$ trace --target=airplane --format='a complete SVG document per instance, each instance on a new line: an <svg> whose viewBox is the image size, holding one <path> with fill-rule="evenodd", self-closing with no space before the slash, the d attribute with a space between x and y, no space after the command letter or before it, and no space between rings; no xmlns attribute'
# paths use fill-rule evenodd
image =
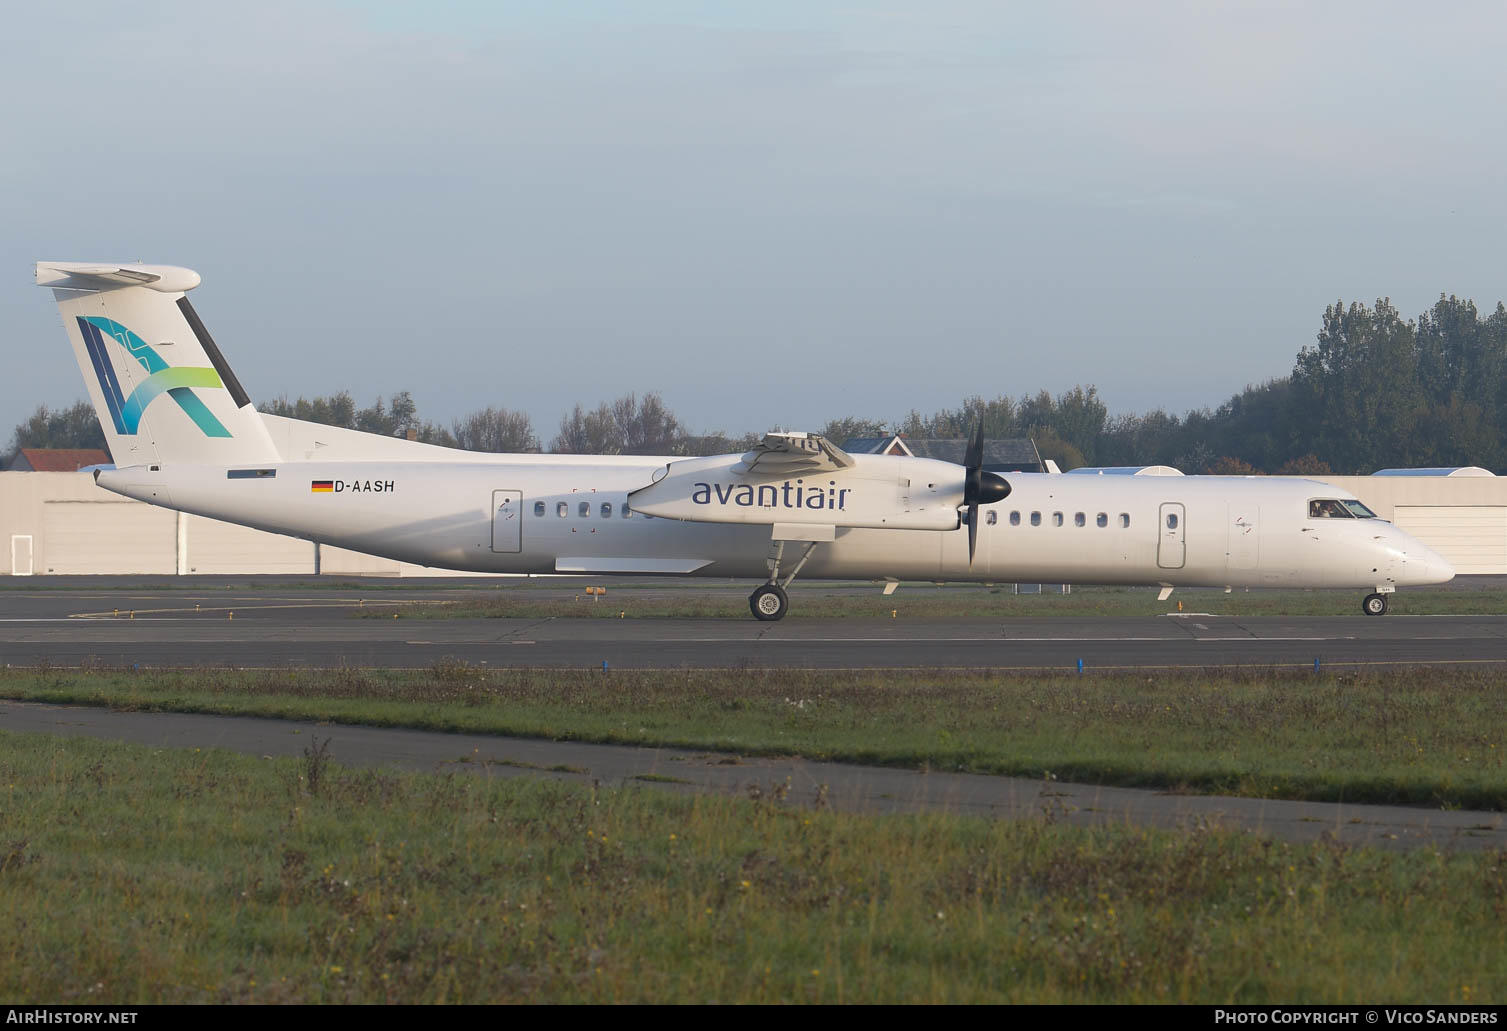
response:
<svg viewBox="0 0 1507 1031"><path fill-rule="evenodd" d="M470 452L275 416L257 410L186 296L202 279L192 270L175 266L42 261L36 265L36 282L51 288L116 464L95 474L99 487L151 504L406 562L478 573L667 575L757 579L749 607L758 620L779 620L789 609L788 587L796 578L884 580L886 595L902 580L1161 586L1161 601L1177 586L1369 589L1361 611L1381 616L1397 587L1447 582L1455 573L1446 560L1339 489L1310 479L1262 477L1147 477L996 473L982 469L982 426L971 436L964 464L897 455L849 454L815 433L771 432L747 453L707 457L496 454Z"/></svg>

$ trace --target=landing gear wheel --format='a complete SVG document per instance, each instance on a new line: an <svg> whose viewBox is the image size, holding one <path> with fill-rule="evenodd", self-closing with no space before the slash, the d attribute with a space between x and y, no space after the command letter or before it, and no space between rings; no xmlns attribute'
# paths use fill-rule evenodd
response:
<svg viewBox="0 0 1507 1031"><path fill-rule="evenodd" d="M1363 612L1369 616L1377 616L1384 615L1388 610L1388 600L1386 595L1378 593L1373 593L1366 596L1362 603Z"/></svg>
<svg viewBox="0 0 1507 1031"><path fill-rule="evenodd" d="M785 615L789 606L787 594L779 585L765 584L757 589L750 597L749 601L752 614L761 621L777 621Z"/></svg>

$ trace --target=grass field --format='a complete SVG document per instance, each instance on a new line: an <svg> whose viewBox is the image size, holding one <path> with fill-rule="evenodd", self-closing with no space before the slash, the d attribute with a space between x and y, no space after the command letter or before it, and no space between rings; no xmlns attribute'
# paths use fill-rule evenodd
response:
<svg viewBox="0 0 1507 1031"><path fill-rule="evenodd" d="M35 735L0 734L0 983L0 996L28 1002L1065 1002L1501 1002L1507 994L1507 854L1386 853L1328 845L1291 845L1237 833L1074 829L1042 820L1000 822L946 815L878 816L787 808L779 801L669 795L649 787L599 790L545 781L344 769L312 752L301 760L273 760Z"/></svg>
<svg viewBox="0 0 1507 1031"><path fill-rule="evenodd" d="M392 673L345 668L309 671L0 670L0 697L137 709L236 714L718 750L751 755L788 755L910 767L1057 777L1062 780L1260 797L1402 803L1457 808L1507 810L1507 674L1499 670L1414 669L1315 674L1286 672L1031 674L759 670L663 672L491 671L444 662L428 671Z"/></svg>

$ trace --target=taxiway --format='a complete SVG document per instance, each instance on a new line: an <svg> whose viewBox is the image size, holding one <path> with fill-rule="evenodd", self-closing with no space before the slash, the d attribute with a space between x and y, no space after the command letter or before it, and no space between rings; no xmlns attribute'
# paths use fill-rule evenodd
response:
<svg viewBox="0 0 1507 1031"><path fill-rule="evenodd" d="M931 668L1077 669L1139 668L1272 667L1507 664L1507 615L1428 616L1246 617L1204 615L1192 610L1131 617L1074 616L1009 619L819 619L796 616L777 623L737 619L518 618L512 619L361 619L366 605L419 607L457 594L456 589L390 587L365 593L333 589L216 589L193 585L146 590L0 592L0 663L14 665L181 667L362 667L423 668L448 658L491 667L610 668Z"/></svg>

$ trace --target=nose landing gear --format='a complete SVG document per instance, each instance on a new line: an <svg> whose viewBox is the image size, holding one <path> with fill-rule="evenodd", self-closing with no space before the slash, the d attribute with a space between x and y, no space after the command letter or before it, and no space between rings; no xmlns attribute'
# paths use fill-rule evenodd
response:
<svg viewBox="0 0 1507 1031"><path fill-rule="evenodd" d="M1380 593L1372 593L1365 597L1362 604L1362 611L1369 616L1378 616L1386 614L1388 610L1388 595Z"/></svg>

